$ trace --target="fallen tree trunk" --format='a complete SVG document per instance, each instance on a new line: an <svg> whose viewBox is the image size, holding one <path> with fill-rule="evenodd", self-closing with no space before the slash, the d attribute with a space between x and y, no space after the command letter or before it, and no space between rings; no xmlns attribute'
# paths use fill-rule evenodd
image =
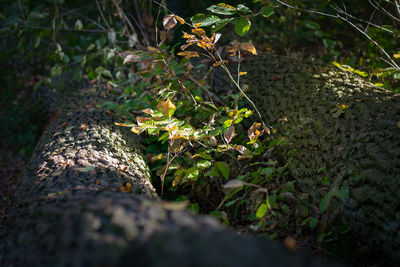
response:
<svg viewBox="0 0 400 267"><path fill-rule="evenodd" d="M335 214L340 223L349 223L356 236L360 239L360 247L368 243L369 250L375 250L394 262L400 262L400 95L375 86L350 73L294 58L265 54L245 59L240 70L248 72L242 79L242 84L249 85L248 95L253 100L263 116L265 122L277 130L276 138L282 138L285 144L278 147L276 154L284 163L288 163L288 169L302 191L311 194L317 204L331 190L349 189L349 198L345 198L343 203L336 202L329 207L329 213ZM224 73L216 75L213 86L216 90L227 87L227 80L221 79ZM232 83L229 87L234 92Z"/></svg>
<svg viewBox="0 0 400 267"><path fill-rule="evenodd" d="M151 183L148 169L133 135L113 126L114 116L96 107L96 103L102 102L106 89L93 87L77 93L68 99L42 138L22 178L18 198L8 220L1 233L0 262L2 266L110 266L134 264L136 266L238 266L249 265L264 266L273 265L320 266L321 262L307 255L291 252L270 241L257 239L247 236L239 236L222 227L212 218L199 216L186 212L182 205L163 202L159 200Z"/></svg>

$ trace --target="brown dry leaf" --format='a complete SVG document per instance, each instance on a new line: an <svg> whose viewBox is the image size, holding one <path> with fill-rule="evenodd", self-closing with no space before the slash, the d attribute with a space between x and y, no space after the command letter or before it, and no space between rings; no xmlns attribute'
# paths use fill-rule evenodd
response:
<svg viewBox="0 0 400 267"><path fill-rule="evenodd" d="M137 62L140 58L141 57L135 54L129 54L125 56L123 63L124 64L132 62Z"/></svg>
<svg viewBox="0 0 400 267"><path fill-rule="evenodd" d="M126 184L125 188L126 192L130 192L132 188L132 184L130 183L126 183Z"/></svg>
<svg viewBox="0 0 400 267"><path fill-rule="evenodd" d="M176 107L168 97L166 101L160 101L158 104L158 109L162 111L161 112L169 117L172 117L176 109Z"/></svg>
<svg viewBox="0 0 400 267"><path fill-rule="evenodd" d="M80 129L81 130L86 131L88 128L89 127L84 124L81 124Z"/></svg>
<svg viewBox="0 0 400 267"><path fill-rule="evenodd" d="M151 119L152 118L144 117L138 117L136 118L139 126L141 125L146 121L150 121Z"/></svg>
<svg viewBox="0 0 400 267"><path fill-rule="evenodd" d="M165 16L163 20L163 25L166 30L169 30L176 26L177 22L176 17L177 16L173 14L169 14Z"/></svg>
<svg viewBox="0 0 400 267"><path fill-rule="evenodd" d="M260 128L262 124L260 123L254 122L252 126L249 128L248 132L248 136L250 140L252 140L256 139L264 133L264 130L261 130L260 132L259 128Z"/></svg>
<svg viewBox="0 0 400 267"><path fill-rule="evenodd" d="M297 250L298 248L298 243L295 239L291 237L287 237L284 241L284 244L288 249L293 250Z"/></svg>
<svg viewBox="0 0 400 267"><path fill-rule="evenodd" d="M152 109L148 108L141 111L146 114L153 115L154 113L154 111Z"/></svg>
<svg viewBox="0 0 400 267"><path fill-rule="evenodd" d="M228 61L226 60L221 60L223 61L218 61L213 64L214 67L222 65L228 63Z"/></svg>
<svg viewBox="0 0 400 267"><path fill-rule="evenodd" d="M263 128L265 132L269 135L271 134L271 132L269 128L270 127L268 127L263 124Z"/></svg>
<svg viewBox="0 0 400 267"><path fill-rule="evenodd" d="M180 47L182 51L186 49L188 47L192 45L194 43L190 43L183 45Z"/></svg>
<svg viewBox="0 0 400 267"><path fill-rule="evenodd" d="M241 49L251 52L253 55L257 55L257 53L256 49L253 44L252 44L248 42L244 42L246 43L241 43Z"/></svg>
<svg viewBox="0 0 400 267"><path fill-rule="evenodd" d="M227 143L229 144L234 137L236 136L235 128L236 127L232 126L224 133L224 138Z"/></svg>
<svg viewBox="0 0 400 267"><path fill-rule="evenodd" d="M192 28L192 33L202 36L205 36L206 34L205 30L201 28L194 28L193 30Z"/></svg>
<svg viewBox="0 0 400 267"><path fill-rule="evenodd" d="M119 186L118 189L119 190L122 192L126 192L125 193L131 192L132 186L132 184L128 182L127 182L125 186Z"/></svg>
<svg viewBox="0 0 400 267"><path fill-rule="evenodd" d="M179 172L178 174L174 179L172 183L172 185L174 188L177 184L178 185L179 182L183 176L183 174L186 172L181 171L183 172Z"/></svg>
<svg viewBox="0 0 400 267"><path fill-rule="evenodd" d="M99 179L96 178L95 180L95 184L98 185L99 185L100 182Z"/></svg>
<svg viewBox="0 0 400 267"><path fill-rule="evenodd" d="M185 52L180 52L176 54L182 56L189 58L195 57L199 57L199 56L198 52L194 51L183 51Z"/></svg>

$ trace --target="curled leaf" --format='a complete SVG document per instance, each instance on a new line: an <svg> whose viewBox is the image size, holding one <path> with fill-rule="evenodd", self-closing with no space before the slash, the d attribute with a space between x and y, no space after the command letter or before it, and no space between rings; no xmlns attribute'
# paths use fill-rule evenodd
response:
<svg viewBox="0 0 400 267"><path fill-rule="evenodd" d="M206 34L205 30L201 28L194 28L193 30L192 28L192 33L202 36L205 36Z"/></svg>
<svg viewBox="0 0 400 267"><path fill-rule="evenodd" d="M195 39L196 38L195 35L189 34L183 31L183 35L182 38L187 39Z"/></svg>
<svg viewBox="0 0 400 267"><path fill-rule="evenodd" d="M168 97L166 101L160 101L158 104L158 108L163 114L169 116L167 117L172 117L176 109L176 107Z"/></svg>
<svg viewBox="0 0 400 267"><path fill-rule="evenodd" d="M246 183L244 181L237 179L233 179L235 180L231 180L225 184L223 186L224 189L233 189L241 187L245 185Z"/></svg>
<svg viewBox="0 0 400 267"><path fill-rule="evenodd" d="M224 133L224 138L227 144L228 142L228 145L235 136L236 136L235 128L236 127L232 126Z"/></svg>
<svg viewBox="0 0 400 267"><path fill-rule="evenodd" d="M221 60L223 61L218 61L213 64L214 67L222 65L228 63L228 61L226 60Z"/></svg>
<svg viewBox="0 0 400 267"><path fill-rule="evenodd" d="M263 125L260 123L254 122L252 126L249 129L247 133L250 140L255 140L264 133L264 130L260 130L260 127Z"/></svg>
<svg viewBox="0 0 400 267"><path fill-rule="evenodd" d="M194 51L183 51L185 52L180 52L176 54L182 56L189 58L195 57L199 57L199 56L198 52Z"/></svg>
<svg viewBox="0 0 400 267"><path fill-rule="evenodd" d="M166 30L169 30L176 26L177 22L176 17L177 16L173 14L169 14L165 16L163 20L163 25Z"/></svg>
<svg viewBox="0 0 400 267"><path fill-rule="evenodd" d="M175 19L179 21L181 24L184 24L185 22L186 21L182 18L176 15L174 15Z"/></svg>
<svg viewBox="0 0 400 267"><path fill-rule="evenodd" d="M241 43L241 49L248 51L254 55L257 55L256 49L252 43L246 42L245 43Z"/></svg>
<svg viewBox="0 0 400 267"><path fill-rule="evenodd" d="M141 57L135 54L129 54L125 56L123 63L124 64L132 62L137 62L140 58Z"/></svg>
<svg viewBox="0 0 400 267"><path fill-rule="evenodd" d="M219 33L214 33L211 38L211 42L214 44L218 41L221 36L221 34Z"/></svg>

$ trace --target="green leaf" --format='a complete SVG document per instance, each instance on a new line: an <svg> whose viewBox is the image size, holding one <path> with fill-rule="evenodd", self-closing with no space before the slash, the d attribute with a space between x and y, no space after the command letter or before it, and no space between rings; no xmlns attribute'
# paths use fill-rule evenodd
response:
<svg viewBox="0 0 400 267"><path fill-rule="evenodd" d="M309 226L313 229L317 226L318 222L318 219L316 218L312 218L309 225L311 225Z"/></svg>
<svg viewBox="0 0 400 267"><path fill-rule="evenodd" d="M207 10L212 12L212 13L224 15L231 15L235 14L235 8L230 6L223 3L217 5L213 5L207 8Z"/></svg>
<svg viewBox="0 0 400 267"><path fill-rule="evenodd" d="M230 174L230 166L225 162L216 162L215 165L218 170L222 175L225 179L228 179Z"/></svg>
<svg viewBox="0 0 400 267"><path fill-rule="evenodd" d="M203 169L211 167L211 161L205 160L201 160L196 163L198 164L196 164L199 169Z"/></svg>
<svg viewBox="0 0 400 267"><path fill-rule="evenodd" d="M334 194L336 190L333 190L331 191L325 195L323 199L321 200L320 205L320 210L321 212L325 212L326 211L328 207L333 194Z"/></svg>
<svg viewBox="0 0 400 267"><path fill-rule="evenodd" d="M249 31L251 24L250 20L249 19L245 17L240 17L236 22L234 27L235 31L238 35L243 36Z"/></svg>
<svg viewBox="0 0 400 267"><path fill-rule="evenodd" d="M100 76L104 76L107 77L112 78L112 75L110 71L101 66L99 67L97 67L95 71L98 76L98 79Z"/></svg>
<svg viewBox="0 0 400 267"><path fill-rule="evenodd" d="M274 7L270 5L265 5L267 6L262 7L261 12L260 10L261 15L267 18L272 15L274 14Z"/></svg>
<svg viewBox="0 0 400 267"><path fill-rule="evenodd" d="M222 19L218 22L213 25L212 28L212 33L218 32L221 29L233 20L235 18L225 18L227 19Z"/></svg>
<svg viewBox="0 0 400 267"><path fill-rule="evenodd" d="M271 177L274 172L275 168L273 167L266 167L268 168L264 168L261 170L261 174L265 175L267 180L271 180L268 178L272 178Z"/></svg>
<svg viewBox="0 0 400 267"><path fill-rule="evenodd" d="M258 208L256 212L256 217L258 218L260 218L265 217L263 216L267 213L268 209L267 205L264 203L262 204L261 204Z"/></svg>
<svg viewBox="0 0 400 267"><path fill-rule="evenodd" d="M221 19L217 16L213 15L209 15L207 16L201 13L199 14L197 14L191 18L192 24L193 26L200 27L204 27L212 25L221 21Z"/></svg>
<svg viewBox="0 0 400 267"><path fill-rule="evenodd" d="M63 70L63 66L58 64L54 65L51 69L51 77L53 77L59 75L60 75Z"/></svg>
<svg viewBox="0 0 400 267"><path fill-rule="evenodd" d="M197 180L197 179L199 175L199 169L196 167L193 167L189 168L186 172L186 173L185 177L192 180Z"/></svg>
<svg viewBox="0 0 400 267"><path fill-rule="evenodd" d="M338 197L342 199L343 200L345 200L349 198L349 189L347 188L342 188L344 189L339 190L336 195Z"/></svg>
<svg viewBox="0 0 400 267"><path fill-rule="evenodd" d="M317 23L313 21L305 21L304 24L306 27L312 30L318 30L320 29L320 25Z"/></svg>
<svg viewBox="0 0 400 267"><path fill-rule="evenodd" d="M206 176L220 177L220 175L216 167L214 166L215 167L211 168L212 169L204 174Z"/></svg>
<svg viewBox="0 0 400 267"><path fill-rule="evenodd" d="M242 5L244 4L241 4L237 5L236 9L241 13L243 14L252 13L250 9L246 6Z"/></svg>
<svg viewBox="0 0 400 267"><path fill-rule="evenodd" d="M199 206L199 204L198 203L194 203L190 205L189 205L187 209L193 211L194 213L198 213L200 209Z"/></svg>

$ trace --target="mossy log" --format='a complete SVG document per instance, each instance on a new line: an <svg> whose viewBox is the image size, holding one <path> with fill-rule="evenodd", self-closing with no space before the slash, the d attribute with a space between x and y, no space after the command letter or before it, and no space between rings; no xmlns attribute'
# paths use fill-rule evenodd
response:
<svg viewBox="0 0 400 267"><path fill-rule="evenodd" d="M375 250L395 262L400 262L400 95L375 86L354 74L308 60L296 58L263 54L246 58L241 65L241 71L247 71L240 83L249 85L248 96L253 100L260 111L265 122L277 131L276 138L282 138L285 144L278 147L275 153L284 163L288 163L288 169L302 191L311 194L317 204L330 190L349 189L349 197L340 203L336 198L329 208L329 213L340 215L338 223L349 223L354 233L360 240L360 246L367 244L369 250ZM229 88L235 93L236 88L225 79L220 79L224 75L220 69L213 80L213 89ZM236 73L236 66L231 70Z"/></svg>
<svg viewBox="0 0 400 267"><path fill-rule="evenodd" d="M150 181L150 174L133 134L112 125L117 118L95 105L105 100L107 89L94 86L89 89L80 91L65 99L60 111L43 136L22 178L18 198L6 223L2 228L0 248L0 266L9 266L188 266L321 266L321 261L302 253L289 251L274 242L247 236L240 236L221 226L212 218L199 216L185 211L182 205L169 203L159 200ZM122 192L127 191L127 182L132 185L130 192Z"/></svg>

